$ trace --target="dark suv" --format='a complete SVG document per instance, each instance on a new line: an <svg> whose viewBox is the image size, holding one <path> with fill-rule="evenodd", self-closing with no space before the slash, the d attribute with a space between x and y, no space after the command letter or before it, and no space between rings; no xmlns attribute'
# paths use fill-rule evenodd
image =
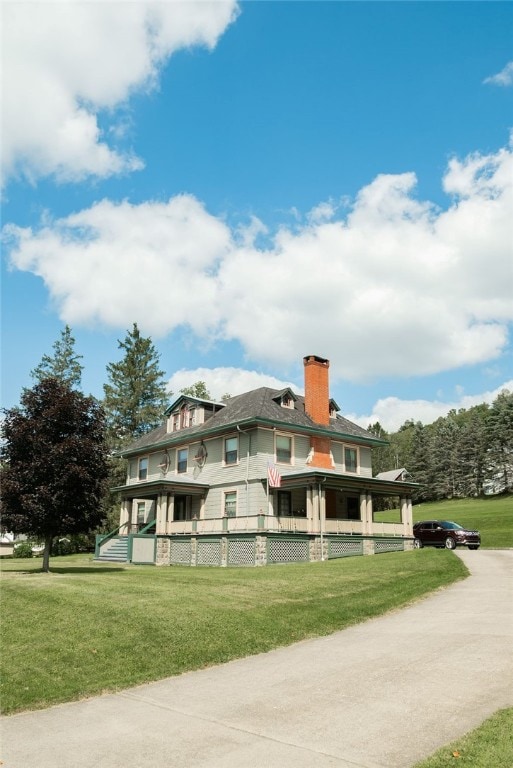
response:
<svg viewBox="0 0 513 768"><path fill-rule="evenodd" d="M456 523L451 521L443 521L432 520L414 523L413 532L415 539L414 544L416 548L421 548L428 545L439 547L444 547L452 550L459 546L468 546L468 549L477 550L481 543L480 535L479 531L473 530L468 530Z"/></svg>

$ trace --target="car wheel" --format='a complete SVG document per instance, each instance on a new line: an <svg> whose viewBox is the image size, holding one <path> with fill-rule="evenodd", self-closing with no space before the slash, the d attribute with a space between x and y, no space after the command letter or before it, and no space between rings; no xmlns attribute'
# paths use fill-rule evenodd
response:
<svg viewBox="0 0 513 768"><path fill-rule="evenodd" d="M445 541L445 548L450 549L448 550L453 550L456 548L456 544L453 538L451 537L447 537Z"/></svg>
<svg viewBox="0 0 513 768"><path fill-rule="evenodd" d="M470 545L468 546L469 550L475 550L479 549L479 545Z"/></svg>
<svg viewBox="0 0 513 768"><path fill-rule="evenodd" d="M416 549L420 549L424 546L421 540L417 538L415 538L414 541L414 548Z"/></svg>

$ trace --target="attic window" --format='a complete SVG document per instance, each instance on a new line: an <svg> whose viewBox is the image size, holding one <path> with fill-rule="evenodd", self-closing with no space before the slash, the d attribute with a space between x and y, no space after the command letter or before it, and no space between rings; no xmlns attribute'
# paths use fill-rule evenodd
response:
<svg viewBox="0 0 513 768"><path fill-rule="evenodd" d="M185 428L189 426L189 422L190 414L189 408L185 405L181 407L180 414L180 428Z"/></svg>
<svg viewBox="0 0 513 768"><path fill-rule="evenodd" d="M284 394L281 400L281 403L282 407L289 408L293 408L294 404L292 399L289 394Z"/></svg>

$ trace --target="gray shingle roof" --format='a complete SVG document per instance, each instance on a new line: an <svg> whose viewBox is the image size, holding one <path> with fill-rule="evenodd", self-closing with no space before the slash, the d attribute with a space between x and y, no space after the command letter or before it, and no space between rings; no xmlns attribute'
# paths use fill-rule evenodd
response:
<svg viewBox="0 0 513 768"><path fill-rule="evenodd" d="M288 426L309 432L314 430L320 434L354 438L360 441L383 445L381 440L358 425L339 415L334 419L330 419L330 426L318 426L305 412L304 397L297 394L294 408L283 407L275 399L284 391L263 387L230 398L222 408L213 415L203 424L182 429L178 432L168 433L166 423L140 438L120 453L127 454L134 453L154 445L188 442L195 438L199 439L203 436L217 431L221 432L238 424L256 422L270 422L283 427Z"/></svg>

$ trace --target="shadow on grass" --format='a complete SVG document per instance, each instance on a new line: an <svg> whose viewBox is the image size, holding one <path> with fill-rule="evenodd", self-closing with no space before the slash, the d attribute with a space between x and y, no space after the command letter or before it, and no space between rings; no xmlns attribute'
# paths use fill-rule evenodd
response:
<svg viewBox="0 0 513 768"><path fill-rule="evenodd" d="M19 568L5 569L2 575L15 574L35 575L48 573L49 575L54 574L86 574L88 573L95 574L102 573L100 574L118 573L126 570L125 568L119 567L106 567L108 568L97 567L69 566L65 567L51 566L48 572L43 571L42 568Z"/></svg>
<svg viewBox="0 0 513 768"><path fill-rule="evenodd" d="M100 573L105 574L124 571L126 569L122 567L87 567L79 566L75 567L71 566L62 567L56 566L50 566L50 573L68 574L77 573ZM37 571L42 573L42 570Z"/></svg>

